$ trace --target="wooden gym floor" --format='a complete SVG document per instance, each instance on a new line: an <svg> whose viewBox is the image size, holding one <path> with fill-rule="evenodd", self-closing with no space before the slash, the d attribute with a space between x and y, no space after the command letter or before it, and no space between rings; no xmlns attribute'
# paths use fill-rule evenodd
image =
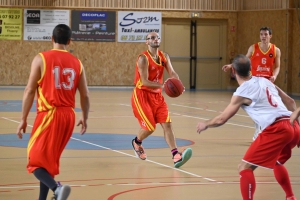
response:
<svg viewBox="0 0 300 200"><path fill-rule="evenodd" d="M87 133L81 137L78 133L80 128L75 127L74 134L61 158L60 175L56 176L56 180L62 183L71 185L72 191L69 200L151 200L155 199L160 200L186 200L240 200L239 177L237 166L251 142L254 131L254 125L252 121L243 110L221 127L207 130L199 135L195 132L198 121L211 118L223 110L230 100L232 92L200 91L186 91L181 97L173 98L165 97L167 101L179 147L191 147L193 151L192 159L179 169L173 168L171 154L164 141L162 129L159 125L153 134L143 142L149 159L145 161L135 158L131 145L131 141L135 136L139 128L138 123L134 117L130 106L131 88L90 88L91 108ZM24 88L16 87L1 87L0 94L0 200L32 200L38 198L39 186L37 179L26 171L26 146L36 112L31 112L28 119L27 133L23 140L19 140L15 134L21 114L21 102ZM274 178L272 170L258 168L255 172L257 184L255 195L255 200L285 200L285 194ZM300 149L294 149L293 156L285 165L289 171L295 195L300 199ZM76 108L80 108L78 94ZM81 112L77 109L77 120ZM49 200L53 193L49 191ZM296 102L300 107L300 101Z"/></svg>

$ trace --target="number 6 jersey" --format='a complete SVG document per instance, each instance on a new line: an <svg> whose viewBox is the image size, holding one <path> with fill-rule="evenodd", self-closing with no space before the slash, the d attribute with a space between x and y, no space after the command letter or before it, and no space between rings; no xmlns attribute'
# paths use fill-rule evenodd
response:
<svg viewBox="0 0 300 200"><path fill-rule="evenodd" d="M41 78L38 82L37 94L38 96L37 107L37 111L40 112L51 110L54 107L75 107L75 95L76 91L79 81L82 70L82 65L80 60L67 51L63 50L53 49L52 50L40 53L43 60L44 65L44 69L43 74Z"/></svg>
<svg viewBox="0 0 300 200"><path fill-rule="evenodd" d="M270 46L266 53L264 52L260 49L259 44L261 42L254 44L254 50L251 57L251 67L252 67L251 71L253 76L262 77L268 78L269 79L272 75L273 77L273 67L275 62L276 52L276 47L275 45L270 43Z"/></svg>
<svg viewBox="0 0 300 200"><path fill-rule="evenodd" d="M274 122L277 118L286 116L290 116L292 112L287 110L287 109L282 101L274 84L265 78L251 76L253 77L251 79L241 84L233 95L236 96L240 96L252 100L252 102L249 106L245 105L241 106L248 114L257 125L259 125L261 130L263 130Z"/></svg>

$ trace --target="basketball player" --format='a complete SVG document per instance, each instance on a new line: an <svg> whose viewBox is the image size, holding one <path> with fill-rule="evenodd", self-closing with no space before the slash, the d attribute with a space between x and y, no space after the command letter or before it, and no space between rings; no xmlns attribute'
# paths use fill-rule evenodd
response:
<svg viewBox="0 0 300 200"><path fill-rule="evenodd" d="M250 59L243 55L237 55L233 61L233 72L239 85L236 91L233 95L231 101L222 113L214 118L204 122L199 122L197 126L197 132L199 133L209 128L221 126L237 113L240 107L244 109L252 119L256 123L262 127L262 131L252 143L238 166L240 175L240 187L242 196L244 200L253 200L256 184L253 172L257 167L261 167L269 169L273 169L275 177L285 192L287 200L296 200L293 193L288 173L283 164L291 157L292 150L300 141L300 128L297 122L293 123L294 127L290 123L290 118L291 114L296 108L295 101L288 96L283 91L268 80L261 77L255 77L251 75L251 70Z"/></svg>
<svg viewBox="0 0 300 200"><path fill-rule="evenodd" d="M261 42L259 42L250 46L246 55L251 61L252 69L251 67L251 72L253 76L262 77L268 78L271 82L275 82L280 70L280 61L281 53L280 49L270 42L270 41L272 37L272 30L268 27L262 27L260 30L260 38ZM259 127L256 123L255 125L255 133L253 139L254 140L261 131L261 127ZM222 67L223 70L226 71L231 68L232 68L232 64L227 64Z"/></svg>
<svg viewBox="0 0 300 200"><path fill-rule="evenodd" d="M159 34L155 32L150 32L146 38L146 43L148 47L147 51L141 53L138 57L136 64L135 78L134 80L135 88L134 88L131 101L133 112L141 127L136 137L132 141L132 146L137 156L144 161L147 157L145 151L142 145L142 141L152 134L156 128L156 124L160 123L164 131L164 137L171 150L175 167L177 168L181 166L189 160L192 154L192 149L188 148L182 151L183 152L178 151L170 117L169 114L167 105L162 94L162 89L164 85L163 78L164 69L166 69L170 77L179 79L178 75L173 68L169 56L165 53L159 50L160 42L161 42Z"/></svg>
<svg viewBox="0 0 300 200"><path fill-rule="evenodd" d="M52 38L53 48L52 50L40 53L34 57L31 66L31 70L28 82L24 92L22 107L22 118L17 130L17 135L21 140L22 134L26 132L27 122L27 118L37 91L37 116L34 123L27 149L28 160L27 169L29 173L33 173L40 182L40 189L39 200L46 200L50 188L54 193L54 199L59 200L64 200L68 198L71 188L67 185L61 185L54 180L54 176L59 174L59 169L60 157L73 132L75 121L75 114L74 110L75 104L75 94L77 89L79 90L82 116L77 125L81 125L81 134L86 133L88 115L90 103L89 102L89 95L84 68L79 59L67 52L66 48L70 44L72 31L67 25L59 24L54 28Z"/></svg>
<svg viewBox="0 0 300 200"><path fill-rule="evenodd" d="M264 77L268 79L272 82L275 82L280 70L280 61L281 53L280 49L270 42L270 41L272 37L272 30L268 27L262 27L260 30L260 38L261 42L259 42L250 46L246 55L249 59L250 57L252 67L251 72L253 76ZM231 68L232 68L232 64L227 64L222 67L223 70L226 71Z"/></svg>

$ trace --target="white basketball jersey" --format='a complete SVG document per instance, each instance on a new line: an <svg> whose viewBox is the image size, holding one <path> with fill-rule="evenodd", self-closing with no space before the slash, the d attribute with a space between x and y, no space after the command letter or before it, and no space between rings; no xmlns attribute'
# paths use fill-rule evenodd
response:
<svg viewBox="0 0 300 200"><path fill-rule="evenodd" d="M292 112L287 110L287 109L282 101L274 84L265 78L259 77L254 77L254 75L251 79L243 83L238 87L236 91L233 95L238 96L244 97L252 100L251 105L247 106L245 105L241 106L248 114L252 119L260 128L260 130L263 130L274 122L276 118L286 116L290 116ZM255 139L259 133L253 137Z"/></svg>

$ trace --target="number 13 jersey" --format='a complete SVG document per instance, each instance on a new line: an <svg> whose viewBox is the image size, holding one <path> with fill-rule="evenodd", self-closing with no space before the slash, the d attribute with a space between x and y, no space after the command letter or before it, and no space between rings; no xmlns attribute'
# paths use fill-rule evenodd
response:
<svg viewBox="0 0 300 200"><path fill-rule="evenodd" d="M40 53L44 64L43 68L44 68L42 76L38 83L37 93L38 97L37 106L37 111L40 112L51 110L54 107L75 107L75 97L76 91L79 81L82 70L82 65L80 60L67 51L63 50L53 49L52 50Z"/></svg>

